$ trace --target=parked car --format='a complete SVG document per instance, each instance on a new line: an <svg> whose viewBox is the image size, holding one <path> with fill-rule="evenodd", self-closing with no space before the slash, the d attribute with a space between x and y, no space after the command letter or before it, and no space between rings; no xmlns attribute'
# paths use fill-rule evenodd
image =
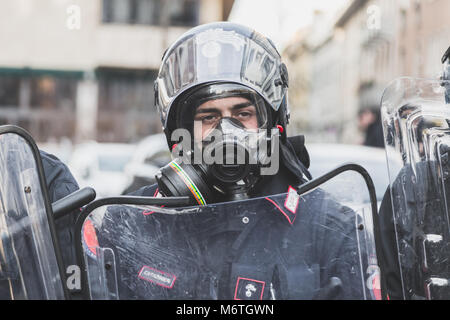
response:
<svg viewBox="0 0 450 320"><path fill-rule="evenodd" d="M308 151L310 156L310 166L309 170L313 177L316 178L346 163L355 163L360 165L366 169L371 177L375 187L378 204L380 204L389 184L389 177L387 169L386 153L384 148L377 148L358 145L332 144L311 143L306 145ZM400 168L400 164L398 164L397 173Z"/></svg>
<svg viewBox="0 0 450 320"><path fill-rule="evenodd" d="M95 189L97 194L97 198L120 195L122 191L126 186L127 180L124 172L125 166L130 160L136 145L117 143L105 143L89 142L75 146L68 165L81 188L88 186Z"/></svg>
<svg viewBox="0 0 450 320"><path fill-rule="evenodd" d="M171 161L171 154L168 148L165 135L161 133L149 136L145 138L138 143L129 163L126 165L125 170L126 182L125 187L122 192L124 195L137 190L142 187L156 183L155 175L159 169Z"/></svg>

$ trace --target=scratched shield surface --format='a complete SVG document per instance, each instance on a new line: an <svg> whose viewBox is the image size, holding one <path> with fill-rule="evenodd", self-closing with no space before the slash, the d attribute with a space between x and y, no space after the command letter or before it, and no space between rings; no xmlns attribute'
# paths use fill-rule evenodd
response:
<svg viewBox="0 0 450 320"><path fill-rule="evenodd" d="M38 166L30 144L19 133L0 133L0 273L0 299L34 299L64 299L64 294L60 274L53 244L44 196L39 177Z"/></svg>
<svg viewBox="0 0 450 320"><path fill-rule="evenodd" d="M326 181L304 194L299 195L293 186L281 194L239 201L178 208L117 204L102 205L87 214L82 226L79 249L84 260L90 299L190 299L214 300L327 299L380 299L379 271L374 240L372 208L367 184L360 174L353 171L345 171Z"/></svg>

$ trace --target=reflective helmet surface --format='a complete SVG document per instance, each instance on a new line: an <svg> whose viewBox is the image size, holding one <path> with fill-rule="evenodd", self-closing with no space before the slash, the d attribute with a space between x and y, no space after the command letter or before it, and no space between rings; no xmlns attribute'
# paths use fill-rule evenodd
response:
<svg viewBox="0 0 450 320"><path fill-rule="evenodd" d="M207 84L233 83L245 86L254 91L262 97L273 112L282 114L286 118L288 113L286 103L288 80L286 67L281 61L280 55L271 41L265 37L251 29L241 25L229 22L219 22L202 25L192 29L180 37L164 54L158 76L155 82L156 105L160 113L164 130L169 139L170 134L176 127L175 117L177 108L184 107L182 102L189 97L189 93L199 86L203 86ZM288 119L280 119L285 124Z"/></svg>

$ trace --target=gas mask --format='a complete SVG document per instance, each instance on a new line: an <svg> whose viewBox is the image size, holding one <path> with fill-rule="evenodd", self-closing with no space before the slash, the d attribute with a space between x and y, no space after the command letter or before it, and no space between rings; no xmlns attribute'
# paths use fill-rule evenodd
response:
<svg viewBox="0 0 450 320"><path fill-rule="evenodd" d="M241 85L231 84L217 84L208 86L194 92L184 103L191 107L185 106L179 110L190 110L189 114L185 112L179 115L180 122L178 127L186 130L175 131L171 138L176 139L175 159L159 171L156 177L161 193L166 196L190 196L193 204L201 205L218 202L242 200L249 198L249 193L263 175L272 173L266 170L274 165L278 166L277 149L279 145L278 138L279 134L278 130L267 130L270 119L264 101L255 93Z"/></svg>

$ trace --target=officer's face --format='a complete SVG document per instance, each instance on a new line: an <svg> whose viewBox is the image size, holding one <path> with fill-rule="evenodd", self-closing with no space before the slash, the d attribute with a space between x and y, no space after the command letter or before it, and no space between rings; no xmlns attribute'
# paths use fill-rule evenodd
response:
<svg viewBox="0 0 450 320"><path fill-rule="evenodd" d="M222 118L227 117L233 118L239 121L247 129L258 129L257 113L256 108L250 100L242 97L229 97L226 98L210 100L200 105L196 110L194 117L194 133L197 141L200 136L202 141L219 123Z"/></svg>

